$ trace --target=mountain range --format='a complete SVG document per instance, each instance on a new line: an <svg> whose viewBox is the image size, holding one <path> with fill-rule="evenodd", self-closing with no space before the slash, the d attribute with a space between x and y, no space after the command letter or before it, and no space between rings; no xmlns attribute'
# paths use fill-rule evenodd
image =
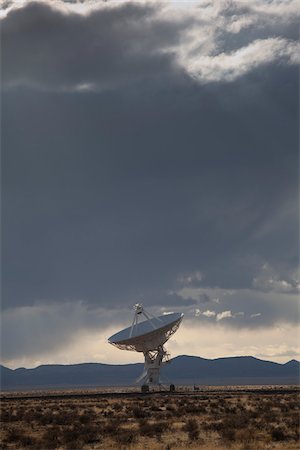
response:
<svg viewBox="0 0 300 450"><path fill-rule="evenodd" d="M280 384L299 384L299 372L300 362L292 360L284 364L262 360L249 356L231 357L212 359L183 355L174 358L161 369L162 381L166 384L172 383L186 385L192 384L203 385L242 385L257 384L261 385ZM64 388L82 388L102 386L134 386L136 380L143 371L143 363L118 365L95 363L84 363L69 365L43 365L30 369L22 368L10 369L0 365L1 390L14 390Z"/></svg>

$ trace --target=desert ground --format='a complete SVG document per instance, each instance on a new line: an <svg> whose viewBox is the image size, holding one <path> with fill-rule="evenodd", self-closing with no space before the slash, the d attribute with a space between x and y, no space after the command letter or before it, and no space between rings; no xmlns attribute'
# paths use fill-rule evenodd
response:
<svg viewBox="0 0 300 450"><path fill-rule="evenodd" d="M200 449L204 450L225 449L238 450L299 449L299 390L294 387L277 387L240 388L236 387L216 388L204 388L194 391L190 388L182 388L174 393L162 392L153 392L149 394L142 394L133 390L126 392L107 390L41 392L31 393L1 393L1 449L37 449L41 450L54 449L156 449Z"/></svg>

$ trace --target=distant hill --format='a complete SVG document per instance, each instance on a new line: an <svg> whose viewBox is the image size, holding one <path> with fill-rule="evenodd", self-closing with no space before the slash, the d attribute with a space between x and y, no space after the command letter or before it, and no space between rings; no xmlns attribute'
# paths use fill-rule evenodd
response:
<svg viewBox="0 0 300 450"><path fill-rule="evenodd" d="M172 359L172 364L165 367L163 374L170 379L176 375L175 382L182 384L191 384L191 383L212 385L259 384L299 384L299 376L300 364L297 360L292 360L285 364L281 364L273 362L261 360L251 356L232 357L212 359L206 359L198 357L188 356L180 356Z"/></svg>
<svg viewBox="0 0 300 450"><path fill-rule="evenodd" d="M281 364L262 360L249 356L208 359L190 356L177 356L162 368L162 376L165 383L185 384L222 385L271 384L299 384L299 372L300 362L292 360L285 364ZM1 384L1 390L15 390L49 388L81 388L101 386L125 386L134 385L137 378L143 371L143 364L114 365L95 363L85 363L72 365L44 365L31 369L20 368L13 370L0 366Z"/></svg>

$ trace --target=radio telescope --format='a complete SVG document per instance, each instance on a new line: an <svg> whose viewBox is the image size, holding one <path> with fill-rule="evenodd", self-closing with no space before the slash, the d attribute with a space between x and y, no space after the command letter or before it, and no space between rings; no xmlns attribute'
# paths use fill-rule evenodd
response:
<svg viewBox="0 0 300 450"><path fill-rule="evenodd" d="M137 381L142 381L146 384L155 385L160 385L160 369L164 362L168 361L168 354L164 346L166 342L177 330L183 318L183 313L171 313L156 317L151 314L144 309L142 304L137 304L133 307L135 311L133 321L131 326L120 331L109 338L108 342L113 345L122 350L126 350L140 352L144 353L145 363L145 368L144 372ZM147 319L138 324L139 319L142 315Z"/></svg>

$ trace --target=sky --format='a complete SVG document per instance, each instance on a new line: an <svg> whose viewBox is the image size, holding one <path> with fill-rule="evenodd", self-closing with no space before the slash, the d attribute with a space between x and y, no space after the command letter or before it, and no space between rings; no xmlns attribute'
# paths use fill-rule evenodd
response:
<svg viewBox="0 0 300 450"><path fill-rule="evenodd" d="M296 0L276 0L160 2L156 1L7 1L1 1L2 67L1 155L2 161L2 364L12 368L54 363L66 364L84 362L123 363L142 361L142 355L116 349L107 343L107 337L132 322L133 304L140 302L155 315L173 311L185 313L182 325L166 346L173 356L187 354L210 358L247 355L283 363L300 357L299 340L299 88L298 67L300 56L298 37L299 8Z"/></svg>

